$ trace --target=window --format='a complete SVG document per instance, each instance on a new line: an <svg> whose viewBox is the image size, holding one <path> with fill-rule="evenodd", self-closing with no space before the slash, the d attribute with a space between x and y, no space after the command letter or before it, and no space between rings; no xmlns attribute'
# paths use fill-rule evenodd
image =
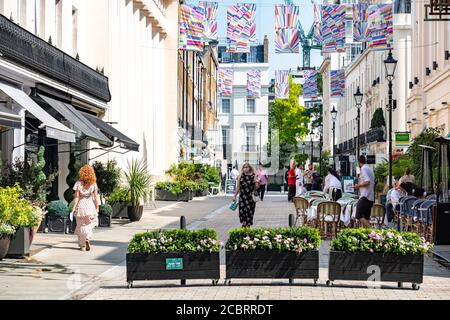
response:
<svg viewBox="0 0 450 320"><path fill-rule="evenodd" d="M225 145L229 144L229 127L227 126L222 126L222 144Z"/></svg>
<svg viewBox="0 0 450 320"><path fill-rule="evenodd" d="M255 105L255 99L247 99L247 113L254 113L256 112Z"/></svg>
<svg viewBox="0 0 450 320"><path fill-rule="evenodd" d="M246 138L245 143L247 147L247 150L245 151L254 151L251 149L255 147L256 135L256 126L254 125L249 125L247 126L246 127Z"/></svg>
<svg viewBox="0 0 450 320"><path fill-rule="evenodd" d="M222 99L222 113L230 113L230 99Z"/></svg>

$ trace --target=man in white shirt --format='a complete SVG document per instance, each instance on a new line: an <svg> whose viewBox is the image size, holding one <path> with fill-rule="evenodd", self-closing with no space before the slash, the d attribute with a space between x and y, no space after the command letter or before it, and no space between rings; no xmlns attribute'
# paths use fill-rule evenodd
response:
<svg viewBox="0 0 450 320"><path fill-rule="evenodd" d="M361 171L358 182L354 187L357 190L359 190L359 199L356 212L356 217L360 222L364 228L370 228L370 220L371 210L375 201L374 186L375 188L375 176L373 170L366 164L366 160L365 156L360 156L358 160L359 167L361 168Z"/></svg>
<svg viewBox="0 0 450 320"><path fill-rule="evenodd" d="M295 170L296 178L296 197L298 197L302 195L303 193L303 177L302 166L300 165L298 165Z"/></svg>
<svg viewBox="0 0 450 320"><path fill-rule="evenodd" d="M239 175L239 171L235 168L237 167L234 166L230 174L230 179L234 180L238 180L237 179Z"/></svg>

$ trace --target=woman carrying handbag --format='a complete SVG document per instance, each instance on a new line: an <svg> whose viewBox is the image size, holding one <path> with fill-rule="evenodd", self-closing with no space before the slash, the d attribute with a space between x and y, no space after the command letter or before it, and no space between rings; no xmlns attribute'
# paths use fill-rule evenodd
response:
<svg viewBox="0 0 450 320"><path fill-rule="evenodd" d="M253 221L255 210L256 205L255 198L255 191L257 191L259 187L259 183L254 169L249 163L245 163L242 168L241 174L237 180L237 187L233 199L235 202L239 194L239 214L240 222L243 228L249 228L253 225Z"/></svg>

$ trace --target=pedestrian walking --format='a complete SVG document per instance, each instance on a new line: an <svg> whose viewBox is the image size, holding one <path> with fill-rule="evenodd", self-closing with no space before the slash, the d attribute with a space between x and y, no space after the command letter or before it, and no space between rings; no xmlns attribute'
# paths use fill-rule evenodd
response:
<svg viewBox="0 0 450 320"><path fill-rule="evenodd" d="M261 201L265 200L264 199L265 192L267 183L268 183L268 179L269 177L267 172L263 166L261 163L258 170L256 173L257 178L259 181L259 187L258 191Z"/></svg>
<svg viewBox="0 0 450 320"><path fill-rule="evenodd" d="M311 191L322 191L323 189L322 187L323 181L322 177L317 172L313 172L312 176L313 178L312 182Z"/></svg>
<svg viewBox="0 0 450 320"><path fill-rule="evenodd" d="M307 191L311 191L312 187L313 179L314 168L312 163L311 162L308 166L308 168L303 175L304 175L304 187L305 187Z"/></svg>
<svg viewBox="0 0 450 320"><path fill-rule="evenodd" d="M291 202L292 202L296 194L296 182L295 163L292 163L290 169L288 172L288 201Z"/></svg>
<svg viewBox="0 0 450 320"><path fill-rule="evenodd" d="M339 200L342 196L342 184L339 176L336 171L332 168L330 167L327 172L328 172L327 176L325 178L324 192L326 193L330 193L333 200L334 201L335 201Z"/></svg>
<svg viewBox="0 0 450 320"><path fill-rule="evenodd" d="M304 192L303 185L303 170L302 165L299 164L296 169L295 171L296 173L296 197L300 197Z"/></svg>
<svg viewBox="0 0 450 320"><path fill-rule="evenodd" d="M92 238L93 230L98 224L99 201L98 200L98 188L96 182L96 177L94 169L88 165L84 165L79 172L79 181L75 183L73 190L75 191L75 195L73 211L73 215L76 219L77 224L75 232L77 236L80 250L90 251L90 241Z"/></svg>
<svg viewBox="0 0 450 320"><path fill-rule="evenodd" d="M230 174L230 179L234 180L238 180L237 179L239 175L239 172L235 166L233 166L233 168Z"/></svg>
<svg viewBox="0 0 450 320"><path fill-rule="evenodd" d="M373 170L366 164L366 160L365 156L360 156L358 160L358 164L360 168L360 174L358 182L354 187L357 190L359 190L359 200L357 204L356 217L365 228L369 228L369 224L371 211L375 200L374 190L375 182L375 176Z"/></svg>
<svg viewBox="0 0 450 320"><path fill-rule="evenodd" d="M240 222L243 228L249 228L253 225L253 221L255 210L256 204L253 198L254 192L258 189L259 185L254 168L248 163L244 163L241 174L237 179L237 187L233 199L235 202L239 194L239 214Z"/></svg>

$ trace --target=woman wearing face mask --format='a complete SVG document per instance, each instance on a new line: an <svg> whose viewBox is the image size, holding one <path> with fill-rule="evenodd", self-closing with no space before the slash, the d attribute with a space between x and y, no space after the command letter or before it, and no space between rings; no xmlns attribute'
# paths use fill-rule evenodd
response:
<svg viewBox="0 0 450 320"><path fill-rule="evenodd" d="M243 228L250 228L253 224L253 218L254 216L256 203L253 199L253 192L259 188L259 183L257 179L255 171L249 163L245 163L243 166L241 175L237 179L237 186L235 194L233 198L235 202L238 194L239 194L239 214L240 222Z"/></svg>

